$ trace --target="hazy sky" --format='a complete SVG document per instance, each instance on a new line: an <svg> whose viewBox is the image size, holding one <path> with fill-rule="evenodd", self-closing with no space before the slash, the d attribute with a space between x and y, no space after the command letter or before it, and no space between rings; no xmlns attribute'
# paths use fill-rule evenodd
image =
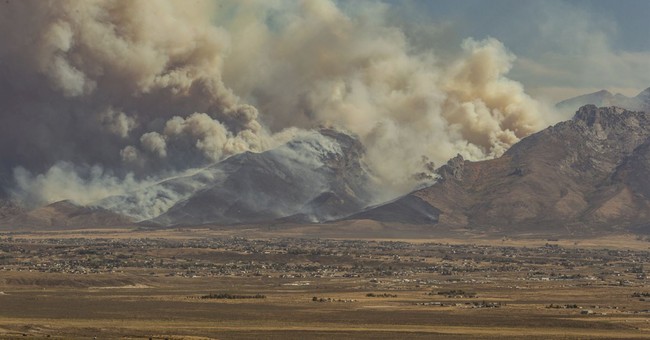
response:
<svg viewBox="0 0 650 340"><path fill-rule="evenodd" d="M395 22L408 27L410 38L423 46L429 45L434 47L438 55L450 52L466 37L481 39L489 36L499 40L519 58L509 76L524 83L527 91L535 96L547 96L554 100L603 88L633 96L650 85L650 7L650 0L580 0L574 1L466 0L410 1L393 0L387 1L395 15Z"/></svg>

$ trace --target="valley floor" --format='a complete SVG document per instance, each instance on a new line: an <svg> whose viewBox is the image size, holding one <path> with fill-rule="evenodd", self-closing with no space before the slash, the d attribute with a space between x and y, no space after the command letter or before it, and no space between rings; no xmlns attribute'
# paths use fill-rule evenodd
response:
<svg viewBox="0 0 650 340"><path fill-rule="evenodd" d="M287 230L270 238L263 229L247 231L250 236L219 229L137 230L80 230L49 232L0 233L0 339L26 338L227 339L419 339L495 339L499 338L562 339L643 339L650 335L650 290L644 265L650 262L650 242L629 236L578 240L453 238L397 240L373 239L343 239L310 237L303 227L301 234Z"/></svg>

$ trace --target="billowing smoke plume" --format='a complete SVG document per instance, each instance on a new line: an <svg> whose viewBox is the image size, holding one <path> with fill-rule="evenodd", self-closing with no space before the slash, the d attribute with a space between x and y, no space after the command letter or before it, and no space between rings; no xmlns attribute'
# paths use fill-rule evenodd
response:
<svg viewBox="0 0 650 340"><path fill-rule="evenodd" d="M411 175L422 170L422 155L440 165L458 153L470 159L498 156L521 138L543 127L544 107L526 94L520 84L505 77L515 59L498 40L492 39L481 41L466 39L456 62L445 65L437 61L434 50L416 54L409 44L409 40L399 28L387 25L384 20L388 7L374 4L353 9L354 13L346 15L334 3L326 1L305 1L268 5L260 9L259 4L238 7L227 26L235 43L224 70L224 79L239 94L256 105L262 114L261 119L275 131L291 124L306 128L319 124L329 124L346 128L359 136L367 148L367 161L386 184L400 190L412 189Z"/></svg>
<svg viewBox="0 0 650 340"><path fill-rule="evenodd" d="M69 198L85 203L192 168L199 167L245 151L261 152L289 139L296 131L326 124L357 134L366 148L366 162L389 190L404 191L414 186L414 174L423 170L423 159L440 164L459 152L472 160L496 156L518 140L543 126L544 108L525 93L521 85L505 77L515 59L498 40L465 40L462 53L452 64L440 64L433 51L419 52L409 46L409 36L384 21L389 7L374 3L344 11L331 1L193 1L11 0L0 3L0 150L2 179L16 198L33 205ZM62 189L50 181L66 184Z"/></svg>

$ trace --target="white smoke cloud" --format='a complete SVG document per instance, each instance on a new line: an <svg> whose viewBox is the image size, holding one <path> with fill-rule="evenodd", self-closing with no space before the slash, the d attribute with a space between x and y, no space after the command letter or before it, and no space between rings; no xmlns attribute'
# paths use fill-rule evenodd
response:
<svg viewBox="0 0 650 340"><path fill-rule="evenodd" d="M498 156L512 144L545 125L545 108L527 95L520 84L506 77L515 58L497 39L467 40L453 63L442 62L431 49L413 48L405 32L387 22L388 5L368 2L347 13L330 0L218 2L198 1L24 1L6 2L0 12L0 57L4 62L0 67L8 79L0 83L3 94L19 98L26 88L33 92L32 105L16 111L20 104L1 104L0 124L17 126L16 131L39 130L52 135L47 143L27 140L14 149L0 148L15 170L16 197L31 202L50 202L57 199L74 197L80 201L120 192L121 181L92 171L77 175L78 167L60 164L98 164L131 182L138 178L158 177L201 166L244 151L260 152L272 148L302 130L328 124L357 134L366 148L366 162L392 194L402 193L416 185L413 175L423 170L423 157L439 165L459 153L472 160ZM59 183L68 183L70 187L55 194ZM79 197L73 190L89 192ZM8 130L7 138L16 137Z"/></svg>
<svg viewBox="0 0 650 340"><path fill-rule="evenodd" d="M147 182L146 185L141 185L135 190L126 188L126 182L122 191L115 195L111 195L93 203L132 218L136 221L141 221L150 219L158 216L165 212L175 204L182 200L186 199L196 192L202 189L206 184L211 183L220 178L220 171L206 170L189 170L166 178L165 182Z"/></svg>
<svg viewBox="0 0 650 340"><path fill-rule="evenodd" d="M152 184L148 181L136 180L132 175L124 178L118 178L107 172L99 166L95 166L84 169L80 169L74 165L66 162L59 162L51 167L48 171L43 174L35 175L20 166L14 170L14 177L17 184L13 196L30 207L63 200L70 200L79 204L88 204L105 197L115 195L145 187Z"/></svg>

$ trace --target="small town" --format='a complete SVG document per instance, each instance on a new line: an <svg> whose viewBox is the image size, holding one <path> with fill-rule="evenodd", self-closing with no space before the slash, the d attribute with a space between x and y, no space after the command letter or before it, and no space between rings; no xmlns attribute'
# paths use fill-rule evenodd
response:
<svg viewBox="0 0 650 340"><path fill-rule="evenodd" d="M557 246L552 241L541 247L492 246L465 244L416 243L389 241L303 239L279 239L257 240L238 237L182 240L147 238L123 239L90 239L86 238L28 239L17 236L0 236L0 271L56 273L79 275L133 273L154 277L178 277L187 278L210 277L258 277L282 279L288 284L309 285L308 279L327 278L365 280L367 287L394 290L432 287L440 284L487 285L504 285L504 278L512 278L507 287L517 289L527 289L552 281L567 287L594 286L619 286L642 287L647 283L645 264L650 263L650 251L602 249ZM444 295L450 297L473 298L476 294L453 290Z"/></svg>
<svg viewBox="0 0 650 340"><path fill-rule="evenodd" d="M0 319L0 332L9 337L98 336L164 339L208 336L219 332L227 337L250 336L248 329L268 330L281 323L285 327L312 327L327 334L329 325L321 322L323 313L341 329L352 335L369 327L397 327L394 335L417 328L416 338L427 338L445 326L445 335L479 326L517 331L522 323L546 333L558 329L576 339L595 332L616 338L619 331L632 338L642 338L650 326L650 289L647 276L650 251L645 240L635 240L635 248L581 245L581 240L525 240L493 239L489 242L372 240L280 237L258 238L219 235L219 231L184 229L164 231L140 231L10 232L0 233L0 299L6 319ZM55 324L40 317L45 310L50 318L72 318L80 322ZM167 333L158 331L158 321L170 325ZM237 322L244 328L232 331L232 322ZM139 320L147 320L150 325L142 328Z"/></svg>

